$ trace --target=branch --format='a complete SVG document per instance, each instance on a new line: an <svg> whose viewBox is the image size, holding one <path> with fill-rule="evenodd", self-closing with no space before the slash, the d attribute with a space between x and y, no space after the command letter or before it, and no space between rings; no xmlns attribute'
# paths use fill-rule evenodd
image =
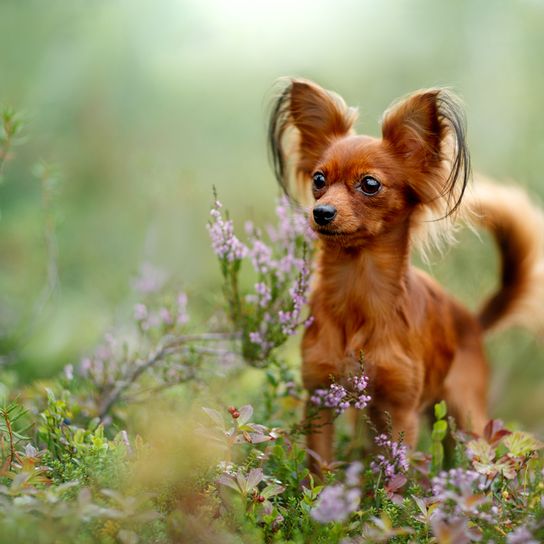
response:
<svg viewBox="0 0 544 544"><path fill-rule="evenodd" d="M10 454L8 466L8 471L10 471L14 460L16 455L15 452L14 438L12 429L11 424L7 410L3 409L0 412L5 422L8 435L9 442Z"/></svg>
<svg viewBox="0 0 544 544"><path fill-rule="evenodd" d="M235 340L240 338L239 333L202 333L204 334L187 335L179 336L168 341L161 345L144 360L138 365L134 369L124 380L118 382L111 392L106 398L102 404L99 414L101 421L108 414L114 404L119 401L123 392L131 385L147 370L166 357L177 352L188 343L197 341L204 342L211 342L229 340Z"/></svg>

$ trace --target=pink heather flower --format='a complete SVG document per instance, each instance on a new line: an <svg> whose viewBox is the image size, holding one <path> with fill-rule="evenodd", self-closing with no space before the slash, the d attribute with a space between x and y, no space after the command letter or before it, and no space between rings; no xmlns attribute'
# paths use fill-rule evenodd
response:
<svg viewBox="0 0 544 544"><path fill-rule="evenodd" d="M249 255L251 259L254 269L261 274L265 274L269 272L269 270L275 266L275 264L272 258L272 249L261 240L256 238L253 241L253 245L249 251Z"/></svg>
<svg viewBox="0 0 544 544"><path fill-rule="evenodd" d="M273 346L272 342L267 341L264 335L260 332L255 331L249 333L249 338L252 343L260 347L261 353L264 354L268 353Z"/></svg>
<svg viewBox="0 0 544 544"><path fill-rule="evenodd" d="M212 247L217 256L229 262L240 260L246 256L248 252L247 247L235 236L233 224L232 220L224 220L219 210L223 205L217 200L210 213L213 219L208 225L208 229L212 243Z"/></svg>
<svg viewBox="0 0 544 544"><path fill-rule="evenodd" d="M488 499L481 492L485 490L488 485L484 476L475 471L461 468L457 468L447 471L443 471L433 478L432 483L432 489L433 497L444 505L441 509L447 508L453 516L461 517L467 515L477 515L482 517L478 509L483 503L487 503ZM475 498L480 494L478 499Z"/></svg>
<svg viewBox="0 0 544 544"><path fill-rule="evenodd" d="M315 317L313 316L309 316L304 322L303 324L304 328L307 328L311 326L315 320Z"/></svg>
<svg viewBox="0 0 544 544"><path fill-rule="evenodd" d="M351 405L347 399L348 394L345 388L341 385L334 383L327 389L316 389L310 399L313 404L327 408L334 408L339 415Z"/></svg>
<svg viewBox="0 0 544 544"><path fill-rule="evenodd" d="M252 343L257 344L261 344L263 341L263 339L260 333L258 332L250 332L249 334L249 338Z"/></svg>
<svg viewBox="0 0 544 544"><path fill-rule="evenodd" d="M371 464L371 469L376 473L383 472L387 483L399 474L403 474L408 471L409 465L407 454L407 447L390 439L386 434L380 434L374 439L377 445L385 450L385 454L377 454Z"/></svg>
<svg viewBox="0 0 544 544"><path fill-rule="evenodd" d="M345 485L339 484L325 487L321 492L317 500L316 506L311 510L310 514L313 519L321 523L338 522L344 521L354 512L359 508L361 491L355 488L348 489Z"/></svg>
<svg viewBox="0 0 544 544"><path fill-rule="evenodd" d="M140 303L135 305L134 310L134 317L136 321L141 321L145 320L148 316L148 312L147 307L143 304Z"/></svg>
<svg viewBox="0 0 544 544"><path fill-rule="evenodd" d="M73 372L74 370L73 365L71 364L69 364L64 367L64 374L66 379L70 381L73 380L74 376Z"/></svg>
<svg viewBox="0 0 544 544"><path fill-rule="evenodd" d="M362 462L357 461L350 464L348 468L346 469L345 474L346 484L353 487L359 485L360 474L363 468Z"/></svg>
<svg viewBox="0 0 544 544"><path fill-rule="evenodd" d="M249 220L246 220L244 224L244 229L247 235L250 236L254 235L256 228L253 222Z"/></svg>
<svg viewBox="0 0 544 544"><path fill-rule="evenodd" d="M303 316L305 309L310 276L310 270L305 257L305 240L309 240L308 234L309 228L308 222L300 210L292 209L287 198L282 198L278 205L278 228L269 230L270 239L275 243L272 247L263 241L260 231L250 222L244 224L249 241L247 245L242 244L234 234L232 221L221 214L221 203L217 201L210 213L212 218L208 226L213 249L222 261L223 275L236 274L238 270L226 268L225 264L247 258L258 278L254 292L246 295L245 300L254 307L250 311L259 325L256 330L247 333L250 342L260 348L260 357L266 356L270 350L284 342L286 336L294 335L301 326L308 326L312 320Z"/></svg>
<svg viewBox="0 0 544 544"><path fill-rule="evenodd" d="M432 481L432 488L433 494L438 500L443 501L452 498L456 498L462 495L473 495L476 489L480 491L485 490L485 480L483 476L477 472L472 470L468 470L461 468L456 468L440 472Z"/></svg>
<svg viewBox="0 0 544 544"><path fill-rule="evenodd" d="M159 309L159 316L162 323L162 324L167 325L171 325L173 322L173 318L170 312L167 308L163 307Z"/></svg>
<svg viewBox="0 0 544 544"><path fill-rule="evenodd" d="M141 324L142 329L146 331L161 326L163 322L161 314L158 312L150 312L145 320L142 321Z"/></svg>
<svg viewBox="0 0 544 544"><path fill-rule="evenodd" d="M128 454L131 455L133 452L130 442L128 434L126 430L122 430L119 434Z"/></svg>
<svg viewBox="0 0 544 544"><path fill-rule="evenodd" d="M313 404L320 407L329 408L333 408L338 415L342 413L351 406L361 410L365 408L371 400L370 396L365 394L366 388L368 384L368 378L364 375L349 378L348 382L350 386L349 390L337 383L332 383L328 389L315 389L310 399Z"/></svg>
<svg viewBox="0 0 544 544"><path fill-rule="evenodd" d="M287 337L295 334L296 330L301 323L302 313L307 301L307 294L309 283L309 268L305 262L293 286L289 291L291 298L291 309L287 311L281 309L278 314L279 320L282 327L282 331Z"/></svg>
<svg viewBox="0 0 544 544"><path fill-rule="evenodd" d="M260 307L266 308L269 303L272 299L271 289L263 282L258 282L260 283L255 284L255 289L258 295L259 295L258 299L258 303Z"/></svg>
<svg viewBox="0 0 544 544"><path fill-rule="evenodd" d="M177 322L179 325L183 325L187 323L189 319L187 311L187 295L182 292L178 294L177 301L177 311L178 313L177 318Z"/></svg>
<svg viewBox="0 0 544 544"><path fill-rule="evenodd" d="M29 443L25 445L25 455L26 457L35 458L38 454L39 453L38 449L33 446L33 445Z"/></svg>
<svg viewBox="0 0 544 544"><path fill-rule="evenodd" d="M278 225L277 229L269 228L269 236L272 241L276 243L283 243L287 244L298 237L302 237L308 241L312 241L316 239L316 235L311 229L307 218L301 208L292 206L287 197L283 195L279 200L276 209L276 214L278 218Z"/></svg>
<svg viewBox="0 0 544 544"><path fill-rule="evenodd" d="M528 528L524 526L520 526L514 530L514 531L507 535L507 544L538 544L538 541L534 537L532 533Z"/></svg>
<svg viewBox="0 0 544 544"><path fill-rule="evenodd" d="M160 290L164 285L168 275L161 269L148 262L143 262L140 268L139 274L133 281L133 287L138 293L147 294L154 293Z"/></svg>

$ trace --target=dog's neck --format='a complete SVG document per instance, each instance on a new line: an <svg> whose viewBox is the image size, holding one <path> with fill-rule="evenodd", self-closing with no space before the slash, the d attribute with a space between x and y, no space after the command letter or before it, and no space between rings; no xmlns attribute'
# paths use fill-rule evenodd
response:
<svg viewBox="0 0 544 544"><path fill-rule="evenodd" d="M320 299L334 317L344 323L351 322L356 326L356 322L367 322L384 323L391 319L397 310L404 297L409 276L409 259L410 247L408 226L402 225L397 229L383 235L376 241L363 247L351 248L329 243L323 244L318 262Z"/></svg>

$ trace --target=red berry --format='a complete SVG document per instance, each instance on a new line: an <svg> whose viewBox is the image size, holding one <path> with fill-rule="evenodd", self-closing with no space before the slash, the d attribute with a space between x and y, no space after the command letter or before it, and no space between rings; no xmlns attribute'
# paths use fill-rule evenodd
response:
<svg viewBox="0 0 544 544"><path fill-rule="evenodd" d="M258 495L257 500L259 503L263 503L265 500L265 499L262 495Z"/></svg>
<svg viewBox="0 0 544 544"><path fill-rule="evenodd" d="M229 408L227 409L230 414L231 414L237 411L235 407L233 406L229 406L231 407L227 407Z"/></svg>
<svg viewBox="0 0 544 544"><path fill-rule="evenodd" d="M234 410L231 414L234 419L237 419L240 415L239 411L238 410Z"/></svg>

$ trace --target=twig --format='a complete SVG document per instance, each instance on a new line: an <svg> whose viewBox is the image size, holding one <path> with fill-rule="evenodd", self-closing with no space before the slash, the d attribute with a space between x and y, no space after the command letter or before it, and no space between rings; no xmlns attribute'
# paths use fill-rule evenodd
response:
<svg viewBox="0 0 544 544"><path fill-rule="evenodd" d="M123 392L139 378L143 373L165 357L173 354L177 352L179 348L190 342L199 341L215 341L234 340L240 338L239 333L204 333L200 335L183 335L172 339L159 346L149 357L139 364L127 378L118 382L111 392L101 405L99 416L102 421L116 402L118 402Z"/></svg>
<svg viewBox="0 0 544 544"><path fill-rule="evenodd" d="M0 412L6 424L6 428L8 433L9 441L10 454L8 467L8 471L10 471L14 460L16 456L15 449L14 441L13 432L9 418L8 412L3 408Z"/></svg>

